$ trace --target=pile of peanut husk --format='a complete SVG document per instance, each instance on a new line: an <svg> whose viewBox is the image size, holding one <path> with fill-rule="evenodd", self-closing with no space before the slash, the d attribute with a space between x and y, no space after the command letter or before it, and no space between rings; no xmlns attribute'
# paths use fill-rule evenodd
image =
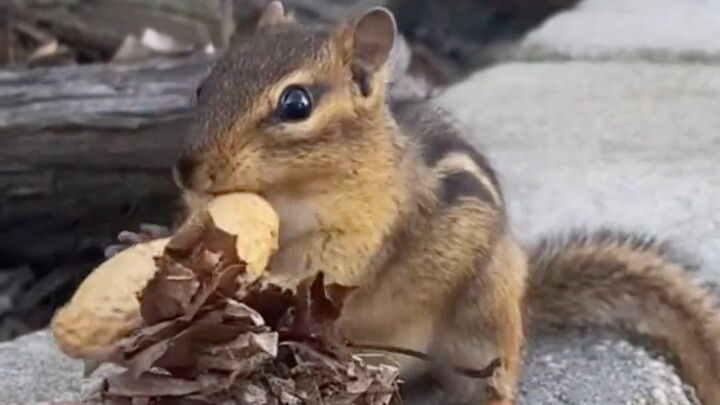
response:
<svg viewBox="0 0 720 405"><path fill-rule="evenodd" d="M89 403L118 405L161 404L359 404L376 405L396 403L399 399L397 369L388 365L370 366L351 353L332 325L342 312L342 302L353 289L325 283L322 274L309 278L293 289L282 288L261 279L248 283L241 282L246 263L236 253L234 237L216 227L208 216L199 226L197 222L177 230L162 255L156 258L157 272L139 296L141 314L145 324L122 341L104 360L122 367L122 371L106 378L99 392L94 393Z"/></svg>

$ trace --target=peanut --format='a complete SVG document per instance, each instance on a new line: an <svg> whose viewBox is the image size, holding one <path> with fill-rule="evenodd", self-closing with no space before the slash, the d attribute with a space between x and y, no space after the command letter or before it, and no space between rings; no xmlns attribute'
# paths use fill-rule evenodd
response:
<svg viewBox="0 0 720 405"><path fill-rule="evenodd" d="M51 323L51 328L59 348L67 355L74 358L92 359L101 356L143 324L138 295L155 274L156 268L153 258L162 254L170 238L162 238L129 247L103 263L87 276L68 303L57 311ZM207 208L216 226L229 233L237 236L236 248L239 256L248 263L248 275L251 280L263 275L271 256L277 248L279 220L271 205L258 195L246 193L236 193L217 197L209 202Z"/></svg>

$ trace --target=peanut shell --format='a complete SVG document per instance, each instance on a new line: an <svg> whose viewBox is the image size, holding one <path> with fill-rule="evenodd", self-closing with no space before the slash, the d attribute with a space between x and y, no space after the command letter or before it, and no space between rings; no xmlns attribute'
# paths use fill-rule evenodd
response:
<svg viewBox="0 0 720 405"><path fill-rule="evenodd" d="M239 256L248 263L248 280L253 281L262 275L265 271L271 256L278 249L279 218L270 204L259 195L246 193L248 194L231 194L219 196L210 201L208 205L208 210L216 226L224 231L237 236L236 249Z"/></svg>
<svg viewBox="0 0 720 405"><path fill-rule="evenodd" d="M94 352L101 352L121 338L127 335L143 323L139 311L139 302L136 296L153 276L156 269L153 257L161 254L170 238L162 238L129 247L103 263L92 272L81 284L69 302L55 314L51 325L55 339L61 350L69 356L74 358L93 357Z"/></svg>
<svg viewBox="0 0 720 405"><path fill-rule="evenodd" d="M170 238L163 238L134 245L124 250L103 263L87 276L68 303L57 311L51 323L51 328L58 346L67 356L89 360L105 356L114 345L142 325L138 296L156 272L154 257L161 255ZM216 226L237 237L238 256L248 262L248 278L255 279L264 272L270 257L277 248L279 224L278 216L268 202L258 195L246 193L236 193L217 197L208 204L208 210Z"/></svg>

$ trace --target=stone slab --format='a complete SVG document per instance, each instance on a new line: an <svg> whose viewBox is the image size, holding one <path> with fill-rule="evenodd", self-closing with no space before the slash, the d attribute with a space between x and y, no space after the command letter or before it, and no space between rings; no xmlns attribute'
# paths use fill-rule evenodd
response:
<svg viewBox="0 0 720 405"><path fill-rule="evenodd" d="M560 231L577 226L591 228L608 226L651 233L670 240L698 261L707 279L720 282L720 129L720 68L700 65L658 65L642 63L574 63L508 63L480 72L440 96L440 103L471 131L477 145L483 148L497 167L505 187L513 224L520 239L532 240L542 233Z"/></svg>
<svg viewBox="0 0 720 405"><path fill-rule="evenodd" d="M583 0L575 9L557 14L528 35L517 51L517 57L548 59L556 58L606 60L610 59L668 61L709 61L720 62L720 0L689 0L685 1L663 0Z"/></svg>

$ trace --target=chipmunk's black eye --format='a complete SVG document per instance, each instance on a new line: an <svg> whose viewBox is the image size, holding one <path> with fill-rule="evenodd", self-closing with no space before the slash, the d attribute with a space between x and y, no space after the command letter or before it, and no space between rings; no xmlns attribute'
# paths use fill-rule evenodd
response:
<svg viewBox="0 0 720 405"><path fill-rule="evenodd" d="M279 100L278 113L281 119L289 121L296 121L308 118L312 111L312 95L305 89L298 86L290 86L284 90Z"/></svg>

